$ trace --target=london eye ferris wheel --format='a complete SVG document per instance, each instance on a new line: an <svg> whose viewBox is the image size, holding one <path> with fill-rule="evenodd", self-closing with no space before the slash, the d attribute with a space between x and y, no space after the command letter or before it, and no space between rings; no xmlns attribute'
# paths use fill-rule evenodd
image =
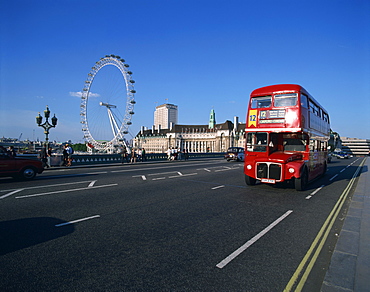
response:
<svg viewBox="0 0 370 292"><path fill-rule="evenodd" d="M107 55L97 61L90 71L85 82L81 97L80 113L82 128L86 142L90 151L94 149L99 152L105 152L112 153L117 146L126 145L124 137L128 132L132 117L135 103L134 96L135 92L134 87L135 82L132 78L132 72L128 69L129 65L120 56L112 55Z"/></svg>

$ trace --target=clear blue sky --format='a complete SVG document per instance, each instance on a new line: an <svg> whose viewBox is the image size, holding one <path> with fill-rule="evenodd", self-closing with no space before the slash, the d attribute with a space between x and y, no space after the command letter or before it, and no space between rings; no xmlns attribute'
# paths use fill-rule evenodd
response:
<svg viewBox="0 0 370 292"><path fill-rule="evenodd" d="M82 90L88 73L96 61L108 54L121 55L131 67L135 84L137 102L130 132L136 134L142 125L151 128L155 106L167 102L179 105L179 124L208 124L211 108L215 110L217 124L238 116L240 121L245 122L248 97L251 91L262 86L281 83L295 83L304 86L329 112L331 119L331 128L342 136L370 139L370 0L280 1L156 0L115 1L107 0L46 0L0 0L0 136L18 138L22 132L22 139L44 139L43 130L36 125L35 116L48 105L59 119L58 126L50 131L50 140L83 142L80 120L80 99L73 94Z"/></svg>

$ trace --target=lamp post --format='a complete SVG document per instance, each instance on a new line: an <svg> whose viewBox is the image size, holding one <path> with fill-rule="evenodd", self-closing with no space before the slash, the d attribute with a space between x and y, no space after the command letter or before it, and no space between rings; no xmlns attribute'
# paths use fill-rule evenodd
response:
<svg viewBox="0 0 370 292"><path fill-rule="evenodd" d="M44 115L46 119L47 120L43 123L42 124L42 119L43 119L39 111L39 115L36 118L36 122L38 125L44 129L44 133L46 137L46 139L45 146L48 147L49 142L49 129L54 128L57 124L57 119L54 113L54 117L51 118L51 125L48 120L50 116L50 111L48 107L49 106L46 106L46 110L44 110Z"/></svg>
<svg viewBox="0 0 370 292"><path fill-rule="evenodd" d="M237 132L236 131L235 136L236 145L233 145L237 147L239 146L238 142L240 137L239 134L239 132Z"/></svg>

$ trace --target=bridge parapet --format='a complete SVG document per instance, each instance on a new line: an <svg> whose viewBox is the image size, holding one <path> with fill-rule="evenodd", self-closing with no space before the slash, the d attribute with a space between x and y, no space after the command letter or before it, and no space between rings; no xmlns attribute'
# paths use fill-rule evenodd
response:
<svg viewBox="0 0 370 292"><path fill-rule="evenodd" d="M118 164L122 162L121 154L91 154L77 153L72 155L73 159L72 165L84 165L107 164ZM189 153L188 155L189 159L214 158L223 158L225 153ZM166 153L155 153L151 154L146 154L145 159L147 162L154 161L166 161L167 157ZM62 166L62 154L53 154L50 160L51 166ZM36 154L20 154L17 156L21 157L33 159L38 159ZM179 160L184 160L183 154L181 154ZM130 160L130 155L127 159Z"/></svg>

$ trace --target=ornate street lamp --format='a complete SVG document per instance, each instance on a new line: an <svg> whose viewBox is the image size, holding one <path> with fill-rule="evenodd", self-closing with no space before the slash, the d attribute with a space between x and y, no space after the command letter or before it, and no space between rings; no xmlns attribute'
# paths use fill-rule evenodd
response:
<svg viewBox="0 0 370 292"><path fill-rule="evenodd" d="M51 125L48 120L50 116L50 111L48 107L49 106L46 106L46 110L44 111L44 115L46 119L46 120L42 125L42 119L43 119L39 111L39 114L36 118L36 123L41 127L44 129L44 133L46 137L46 141L45 143L47 148L48 146L49 142L49 129L54 128L57 124L57 119L54 113L54 117L51 118Z"/></svg>

